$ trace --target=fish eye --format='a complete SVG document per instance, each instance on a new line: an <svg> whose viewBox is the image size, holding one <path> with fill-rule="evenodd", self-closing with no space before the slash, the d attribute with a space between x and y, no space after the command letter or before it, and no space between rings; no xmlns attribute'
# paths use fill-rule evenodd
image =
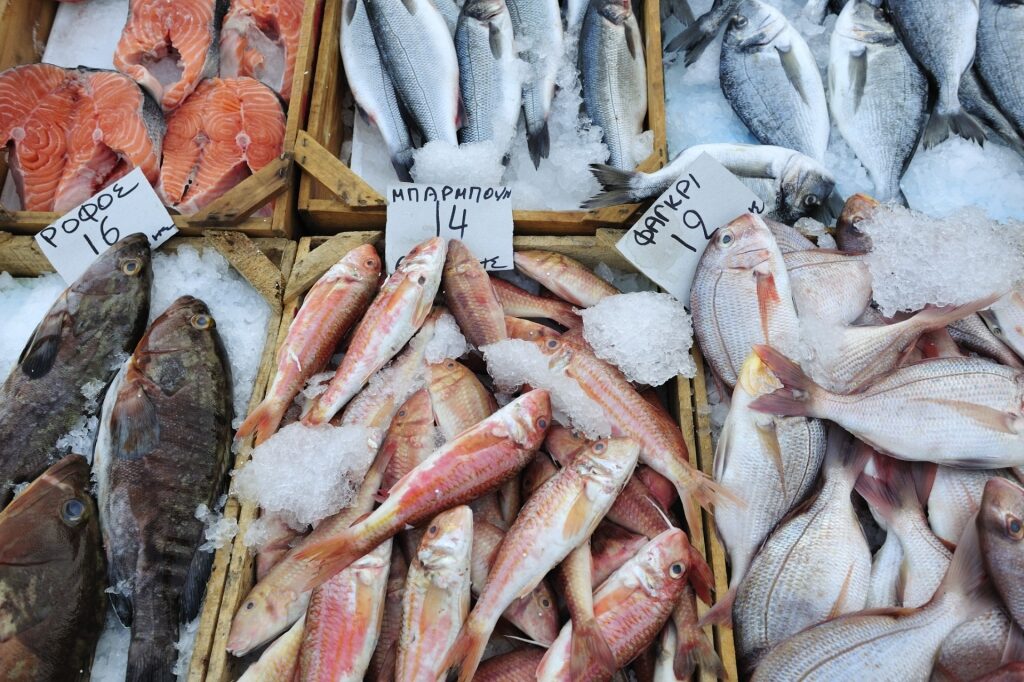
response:
<svg viewBox="0 0 1024 682"><path fill-rule="evenodd" d="M812 207L816 206L821 202L818 196L814 194L809 194L803 199L803 203L805 207Z"/></svg>
<svg viewBox="0 0 1024 682"><path fill-rule="evenodd" d="M741 15L734 15L731 20L732 25L736 28L744 28L748 24L748 20L745 16Z"/></svg>
<svg viewBox="0 0 1024 682"><path fill-rule="evenodd" d="M428 533L431 535L435 535L438 531L438 526L435 524L429 527Z"/></svg>
<svg viewBox="0 0 1024 682"><path fill-rule="evenodd" d="M669 570L671 577L675 578L679 578L683 575L684 571L683 565L679 563L675 563L671 565Z"/></svg>
<svg viewBox="0 0 1024 682"><path fill-rule="evenodd" d="M377 265L377 261L374 259L367 259L364 264L368 267L374 267Z"/></svg>
<svg viewBox="0 0 1024 682"><path fill-rule="evenodd" d="M554 349L558 347L558 340L554 339L549 339L546 344L549 349Z"/></svg>
<svg viewBox="0 0 1024 682"><path fill-rule="evenodd" d="M606 447L605 443L599 441L599 442L595 443L593 447L594 451L599 453L604 451Z"/></svg>
<svg viewBox="0 0 1024 682"><path fill-rule="evenodd" d="M198 330L207 330L212 329L215 325L214 319L209 315L200 313L192 316L190 319L190 323L192 327Z"/></svg>
<svg viewBox="0 0 1024 682"><path fill-rule="evenodd" d="M1022 539L1024 536L1024 524L1022 524L1021 520L1015 517L1009 517L1007 520L1007 529L1008 533L1013 539L1018 540Z"/></svg>
<svg viewBox="0 0 1024 682"><path fill-rule="evenodd" d="M719 238L719 243L723 246L727 246L731 244L734 240L734 239L731 233L727 231L724 231Z"/></svg>
<svg viewBox="0 0 1024 682"><path fill-rule="evenodd" d="M72 498L63 503L61 511L61 517L65 523L72 526L76 525L81 521L85 514L86 509L85 505L80 499Z"/></svg>
<svg viewBox="0 0 1024 682"><path fill-rule="evenodd" d="M546 429L548 426L548 420L544 417L539 417L536 423L537 427L542 430Z"/></svg>
<svg viewBox="0 0 1024 682"><path fill-rule="evenodd" d="M451 361L450 361L446 364L446 368L450 369L454 369L455 365L455 363Z"/></svg>
<svg viewBox="0 0 1024 682"><path fill-rule="evenodd" d="M251 610L255 607L255 603L252 601L250 601L246 603L245 608L247 610Z"/></svg>
<svg viewBox="0 0 1024 682"><path fill-rule="evenodd" d="M398 412L398 417L402 417L404 418L406 416L407 412L405 409L403 409Z"/></svg>
<svg viewBox="0 0 1024 682"><path fill-rule="evenodd" d="M418 279L417 281L419 285L423 285L427 282L425 276L421 275Z"/></svg>
<svg viewBox="0 0 1024 682"><path fill-rule="evenodd" d="M139 274L142 270L142 263L139 259L133 258L129 258L123 260L120 264L120 269L123 274L129 276L134 276Z"/></svg>
<svg viewBox="0 0 1024 682"><path fill-rule="evenodd" d="M540 602L542 607L546 609L550 608L551 604L550 600L546 597L543 597Z"/></svg>

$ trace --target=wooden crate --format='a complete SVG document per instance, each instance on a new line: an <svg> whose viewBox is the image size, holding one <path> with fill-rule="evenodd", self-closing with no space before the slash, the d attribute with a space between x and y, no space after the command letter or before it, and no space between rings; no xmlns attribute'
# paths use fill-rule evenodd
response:
<svg viewBox="0 0 1024 682"><path fill-rule="evenodd" d="M297 134L305 122L309 107L317 43L323 11L323 0L307 0L297 55L282 155L193 216L174 216L174 223L183 234L200 237L206 229L219 228L237 230L253 237L292 237L297 233L296 196L296 174L293 151ZM0 71L18 65L38 62L41 58L60 3L56 0L0 0ZM61 216L56 213L6 210L0 205L0 229L19 234L35 234ZM252 216L252 213L276 198L271 217ZM8 170L5 156L0 156L0 186L6 178Z"/></svg>
<svg viewBox="0 0 1024 682"><path fill-rule="evenodd" d="M243 505L238 515L239 527L223 587L223 596L210 653L206 679L213 682L237 679L242 672L236 660L225 650L233 616L255 582L255 557L242 542L245 532L258 515L255 505ZM332 237L308 237L300 240L295 263L287 285L277 344L282 343L305 293L325 271L351 249L370 242L383 251L383 233L379 231L346 232ZM702 359L695 349L694 354L698 372L694 381L680 377L669 384L670 410L678 418L692 461L705 473L711 474L713 455L710 435L709 414ZM565 253L592 268L601 262L623 270L632 269L613 246L624 231L600 228L593 236L519 236L514 239L515 249L543 249ZM702 526L690 532L691 541L706 559L714 572L716 594L723 595L728 588L724 548L719 540L710 514L705 511L702 515ZM709 625L706 631L722 659L730 680L738 679L732 630ZM273 372L274 354L264 353L265 364L259 375L266 379ZM245 442L238 456L238 462L244 461L251 452L251 439ZM695 678L703 682L714 682L715 675L701 670ZM698 602L701 615L709 609ZM203 626L207 625L205 612Z"/></svg>
<svg viewBox="0 0 1024 682"><path fill-rule="evenodd" d="M351 138L352 129L343 122L343 101L347 88L339 47L341 0L327 0L310 112L307 127L297 135L294 158L302 168L298 193L298 211L306 231L312 234L334 234L344 231L384 227L386 216L385 199L338 159L342 143ZM634 4L642 4L641 27L644 33L648 94L648 111L646 127L654 133L654 151L637 169L652 172L667 163L664 79L662 60L660 3L656 0L634 0ZM641 204L627 204L590 211L513 211L516 234L592 235L597 227L625 226L640 212Z"/></svg>
<svg viewBox="0 0 1024 682"><path fill-rule="evenodd" d="M277 345L277 335L283 309L283 294L296 257L296 242L280 238L251 239L239 232L207 231L204 237L174 237L160 248L166 251L173 251L182 246L191 246L199 250L215 248L266 300L271 310L259 371L255 379L248 409L252 410L265 395ZM208 582L188 678L190 682L205 680L217 617L220 610L233 545L228 544L215 553L213 567ZM0 272L7 272L16 277L33 277L54 271L32 237L0 232ZM225 518L238 519L240 510L237 500L229 499L223 511Z"/></svg>

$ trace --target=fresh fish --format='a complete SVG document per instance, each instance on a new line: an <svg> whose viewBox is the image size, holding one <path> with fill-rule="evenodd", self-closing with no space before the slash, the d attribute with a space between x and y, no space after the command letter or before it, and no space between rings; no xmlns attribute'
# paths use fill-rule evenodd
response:
<svg viewBox="0 0 1024 682"><path fill-rule="evenodd" d="M397 655L397 642L400 634L402 615L402 602L408 567L404 554L400 551L392 551L391 562L379 636L367 672L367 679L381 681L394 679L394 673Z"/></svg>
<svg viewBox="0 0 1024 682"><path fill-rule="evenodd" d="M431 238L414 247L404 259L394 273L390 275L352 335L349 348L327 390L319 396L315 405L303 419L303 424L314 425L327 422L354 397L374 372L384 366L409 340L423 324L431 310L432 303L439 287L446 252L445 241L439 238Z"/></svg>
<svg viewBox="0 0 1024 682"><path fill-rule="evenodd" d="M1008 470L968 470L938 465L927 501L928 520L933 533L945 542L951 545L956 543L968 522L979 508L985 484L992 477L1012 478L1013 474Z"/></svg>
<svg viewBox="0 0 1024 682"><path fill-rule="evenodd" d="M130 0L127 20L113 56L113 63L116 69L135 80L168 112L179 108L204 79L214 78L218 75L219 63L218 38L222 19L228 6L227 0Z"/></svg>
<svg viewBox="0 0 1024 682"><path fill-rule="evenodd" d="M431 0L407 0L401 3L390 0L363 0L384 67L390 76L399 100L410 121L420 132L425 142L440 140L457 146L456 132L459 104L459 66L451 34L440 11Z"/></svg>
<svg viewBox="0 0 1024 682"><path fill-rule="evenodd" d="M528 146L533 165L538 168L541 159L548 157L550 146L548 119L554 94L556 77L563 50L563 30L558 0L505 0L512 20L513 33L517 42L527 46L519 55L529 66L528 76L524 79L522 98Z"/></svg>
<svg viewBox="0 0 1024 682"><path fill-rule="evenodd" d="M502 306L493 290L489 277L481 264L461 240L451 239L448 244L448 251L442 277L445 299L461 330L471 345L478 347L502 340L507 337Z"/></svg>
<svg viewBox="0 0 1024 682"><path fill-rule="evenodd" d="M1018 369L1024 369L1024 365L1018 355L997 336L979 314L968 316L948 326L947 330L955 342L966 349L997 361L1001 364Z"/></svg>
<svg viewBox="0 0 1024 682"><path fill-rule="evenodd" d="M689 67L696 63L706 48L715 38L720 30L723 23L732 16L739 4L740 0L714 0L710 9L688 25L684 31L665 46L666 53L683 51L685 65Z"/></svg>
<svg viewBox="0 0 1024 682"><path fill-rule="evenodd" d="M300 679L305 681L328 682L339 680L354 682L362 680L371 660L380 630L384 611L392 549L392 539L388 539L313 591L306 615L306 626L299 657Z"/></svg>
<svg viewBox="0 0 1024 682"><path fill-rule="evenodd" d="M420 389L404 402L395 416L381 446L381 450L389 461L382 483L382 490L389 490L403 477L428 457L436 447L434 421L429 395L426 389Z"/></svg>
<svg viewBox="0 0 1024 682"><path fill-rule="evenodd" d="M277 368L270 388L260 405L252 411L236 432L236 440L256 432L255 444L260 444L276 432L281 419L295 397L310 377L323 370L341 340L364 313L375 293L380 274L381 261L372 245L364 245L350 251L324 274L309 291L289 328L288 333L277 355Z"/></svg>
<svg viewBox="0 0 1024 682"><path fill-rule="evenodd" d="M772 234L762 220L747 213L718 230L707 246L699 262L691 291L690 305L695 333L705 358L719 378L730 387L736 384L740 368L749 355L754 344L769 343L792 355L800 350L800 329L786 266ZM728 325L719 324L719 320L730 320Z"/></svg>
<svg viewBox="0 0 1024 682"><path fill-rule="evenodd" d="M991 608L994 603L983 568L976 531L971 528L961 539L951 564L936 595L926 606L910 609L884 609L848 614L807 629L781 643L764 658L752 677L754 682L770 682L800 679L808 682L843 679L860 679L869 668L874 678L896 680L927 680L935 656L941 644L956 627Z"/></svg>
<svg viewBox="0 0 1024 682"><path fill-rule="evenodd" d="M813 55L803 38L778 10L758 0L741 0L726 29L720 61L720 80L722 91L736 113L755 137L764 144L793 149L823 163L830 130L829 114L822 80Z"/></svg>
<svg viewBox="0 0 1024 682"><path fill-rule="evenodd" d="M979 24L979 11L978 0L942 0L922 2L922 0L893 0L887 3L887 8L908 52L930 76L937 89L937 97L923 134L923 141L926 148L936 145L954 134L982 144L987 138L976 120L962 109L958 94L963 74L969 69L974 58Z"/></svg>
<svg viewBox="0 0 1024 682"><path fill-rule="evenodd" d="M28 486L0 515L0 585L3 591L0 607L4 633L0 648L0 666L6 679L32 681L80 679L79 671L88 669L103 623L105 607L103 557L95 506L89 494L91 484L88 463L80 455L69 455L52 466Z"/></svg>
<svg viewBox="0 0 1024 682"><path fill-rule="evenodd" d="M1024 620L1024 586L1020 582L1021 561L1020 542L1024 535L1024 490L1021 486L1006 479L997 477L986 482L977 518L977 526L982 558L993 585L1008 613L1019 627Z"/></svg>
<svg viewBox="0 0 1024 682"><path fill-rule="evenodd" d="M864 608L870 583L871 555L849 496L870 452L856 445L840 430L832 426L823 468L824 482L821 490L810 505L781 524L770 536L754 559L737 592L732 614L737 646L742 665L749 671L754 670L765 655L780 642L803 629L840 614L858 611Z"/></svg>
<svg viewBox="0 0 1024 682"><path fill-rule="evenodd" d="M851 255L826 249L810 249L786 253L783 249L783 258L789 278L796 310L801 320L812 319L823 325L847 325L856 321L870 304L872 292L871 274L865 259L859 255Z"/></svg>
<svg viewBox="0 0 1024 682"><path fill-rule="evenodd" d="M552 298L544 298L530 294L524 290L499 278L491 277L491 283L506 316L540 319L550 319L567 328L581 327L582 322L571 305L563 301Z"/></svg>
<svg viewBox="0 0 1024 682"><path fill-rule="evenodd" d="M465 120L458 137L462 143L476 143L490 140L495 144L501 157L506 157L513 139L522 105L523 87L520 64L513 37L513 28L511 16L504 0L467 0L459 19L455 35L455 46L459 61L461 93L465 111Z"/></svg>
<svg viewBox="0 0 1024 682"><path fill-rule="evenodd" d="M874 197L881 202L894 200L907 204L899 185L900 180L916 148L926 116L928 85L926 78L901 43L883 8L874 6L874 0L852 0L840 13L831 37L828 73L829 109L841 134L867 170L874 186Z"/></svg>
<svg viewBox="0 0 1024 682"><path fill-rule="evenodd" d="M633 157L636 139L643 131L643 124L647 111L647 87L644 43L630 0L592 0L585 15L580 35L579 58L585 108L593 123L602 128L603 138L609 149L608 165L623 170L633 170L640 160Z"/></svg>
<svg viewBox="0 0 1024 682"><path fill-rule="evenodd" d="M800 217L820 211L834 190L835 180L831 172L815 159L795 151L768 145L751 145L724 143L693 146L682 151L665 167L652 173L619 170L600 164L592 165L591 170L603 188L601 192L583 203L583 208L592 209L624 203L639 202L659 195L671 187L686 167L702 154L706 153L723 165L765 202L764 215L788 222L794 221Z"/></svg>
<svg viewBox="0 0 1024 682"><path fill-rule="evenodd" d="M899 538L895 532L887 531L885 539L880 549L873 556L868 596L865 604L865 608L884 608L899 606L898 591L901 570L903 563L903 552Z"/></svg>
<svg viewBox="0 0 1024 682"><path fill-rule="evenodd" d="M75 428L78 420L98 414L96 402L124 355L130 353L144 332L148 316L152 273L148 240L143 234L135 234L124 238L98 258L56 301L36 328L0 391L0 503L10 500L10 485L36 479L62 453L57 441Z"/></svg>
<svg viewBox="0 0 1024 682"><path fill-rule="evenodd" d="M1012 349L1018 357L1024 358L1024 289L1014 289L997 300L986 310L981 311L979 315L995 336Z"/></svg>
<svg viewBox="0 0 1024 682"><path fill-rule="evenodd" d="M931 678L935 682L963 682L976 679L999 668L1003 660L1003 656L1011 630L1011 621L1002 607L997 606L959 626L950 633L943 642L935 660Z"/></svg>
<svg viewBox="0 0 1024 682"><path fill-rule="evenodd" d="M870 237L859 229L858 224L871 217L880 204L877 200L867 195L858 193L850 196L845 203L836 225L836 239L839 247L843 252L865 254L871 250L872 244Z"/></svg>
<svg viewBox="0 0 1024 682"><path fill-rule="evenodd" d="M978 73L977 62L973 67L965 72L960 84L959 95L963 108L996 134L1007 145L1019 153L1024 155L1024 135L1006 115L1000 110L990 89Z"/></svg>
<svg viewBox="0 0 1024 682"><path fill-rule="evenodd" d="M265 649L257 661L249 666L237 682L275 682L292 679L299 670L299 653L303 638L305 627L305 616L303 616L284 633Z"/></svg>
<svg viewBox="0 0 1024 682"><path fill-rule="evenodd" d="M516 268L563 300L580 307L591 307L607 296L616 295L620 293L616 288L596 275L587 267L566 255L555 252L535 250L519 250L513 255Z"/></svg>
<svg viewBox="0 0 1024 682"><path fill-rule="evenodd" d="M570 672L572 679L581 679L592 661L601 678L612 678L616 671L614 655L603 637L594 609L593 596L594 589L591 551L589 539L569 553L556 570L561 591L573 628L570 651Z"/></svg>
<svg viewBox="0 0 1024 682"><path fill-rule="evenodd" d="M487 582L455 643L449 652L441 670L455 669L461 682L470 680L478 667L487 641L503 611L517 598L531 591L545 574L590 536L631 474L639 454L638 444L628 438L597 442L590 450L577 456L570 467L563 469L531 496L503 541L488 576Z"/></svg>
<svg viewBox="0 0 1024 682"><path fill-rule="evenodd" d="M474 682L536 682L536 669L544 655L544 649L530 646L522 648L490 658L482 662L474 678Z"/></svg>
<svg viewBox="0 0 1024 682"><path fill-rule="evenodd" d="M471 550L473 543L473 515L468 506L459 506L442 513L432 520L410 566L403 596L403 617L398 649L395 679L411 682L436 682L440 675L442 657L454 641L469 611Z"/></svg>
<svg viewBox="0 0 1024 682"><path fill-rule="evenodd" d="M284 148L285 118L279 98L272 90L250 78L228 79L211 78L202 82L192 95L168 117L163 156L157 190L167 204L186 215L197 212L253 173L260 170L280 155Z"/></svg>
<svg viewBox="0 0 1024 682"><path fill-rule="evenodd" d="M305 3L301 0L231 0L220 34L220 76L224 78L249 77L255 78L279 94L287 104L290 98Z"/></svg>
<svg viewBox="0 0 1024 682"><path fill-rule="evenodd" d="M1000 109L1015 125L1019 134L1024 135L1024 84L1019 76L1024 68L1024 48L1019 39L1024 27L1024 5L1014 0L981 0L975 6L978 12L976 59L978 71L989 88Z"/></svg>
<svg viewBox="0 0 1024 682"><path fill-rule="evenodd" d="M775 414L804 415L832 420L880 452L902 459L932 462L969 468L994 468L1024 464L1024 440L1020 435L1023 383L1019 371L976 358L939 358L900 368L857 395L837 395L816 385L794 364L775 350L763 345L754 349L786 387L760 398L752 404L753 409Z"/></svg>
<svg viewBox="0 0 1024 682"><path fill-rule="evenodd" d="M177 659L178 624L197 617L214 554L198 549L204 539L204 523L194 515L199 503L213 509L224 485L230 458L232 412L230 367L213 318L204 302L186 295L176 300L150 326L104 400L94 458L101 524L108 561L109 584L122 588L110 600L121 622L132 627L127 680L175 680L172 669Z"/></svg>
<svg viewBox="0 0 1024 682"><path fill-rule="evenodd" d="M364 0L342 0L342 19L340 31L340 45L343 65L347 82L360 111L379 131L390 153L392 164L400 181L411 182L412 144L409 131L402 114L394 84L385 68L372 31Z"/></svg>

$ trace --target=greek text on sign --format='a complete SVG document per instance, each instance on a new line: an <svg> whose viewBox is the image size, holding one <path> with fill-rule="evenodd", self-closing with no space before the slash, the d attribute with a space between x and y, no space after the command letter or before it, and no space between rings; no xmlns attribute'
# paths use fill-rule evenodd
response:
<svg viewBox="0 0 1024 682"><path fill-rule="evenodd" d="M42 252L66 282L70 283L78 279L96 258L121 239L133 233L142 233L148 237L151 247L155 248L177 233L173 220L141 170L137 168L70 211L36 235L36 240Z"/></svg>
<svg viewBox="0 0 1024 682"><path fill-rule="evenodd" d="M765 203L715 159L704 152L687 166L679 177L651 206L618 242L615 247L645 275L685 304L689 304L690 288L700 259L715 230L745 213L763 213Z"/></svg>
<svg viewBox="0 0 1024 682"><path fill-rule="evenodd" d="M464 186L400 183L388 187L385 257L389 274L394 271L400 259L416 245L432 237L461 240L489 271L513 270L511 189L506 187Z"/></svg>

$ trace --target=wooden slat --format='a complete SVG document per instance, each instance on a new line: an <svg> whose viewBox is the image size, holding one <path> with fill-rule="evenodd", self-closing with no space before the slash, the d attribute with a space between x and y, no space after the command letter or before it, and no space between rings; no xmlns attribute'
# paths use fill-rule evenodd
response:
<svg viewBox="0 0 1024 682"><path fill-rule="evenodd" d="M383 197L311 136L300 130L296 143L296 162L346 205L357 206L375 206L380 207L386 205Z"/></svg>
<svg viewBox="0 0 1024 682"><path fill-rule="evenodd" d="M197 228L218 227L233 227L239 225L255 211L285 190L292 173L293 162L291 153L284 153L261 169L235 186L193 215L187 216L185 221L188 226Z"/></svg>

